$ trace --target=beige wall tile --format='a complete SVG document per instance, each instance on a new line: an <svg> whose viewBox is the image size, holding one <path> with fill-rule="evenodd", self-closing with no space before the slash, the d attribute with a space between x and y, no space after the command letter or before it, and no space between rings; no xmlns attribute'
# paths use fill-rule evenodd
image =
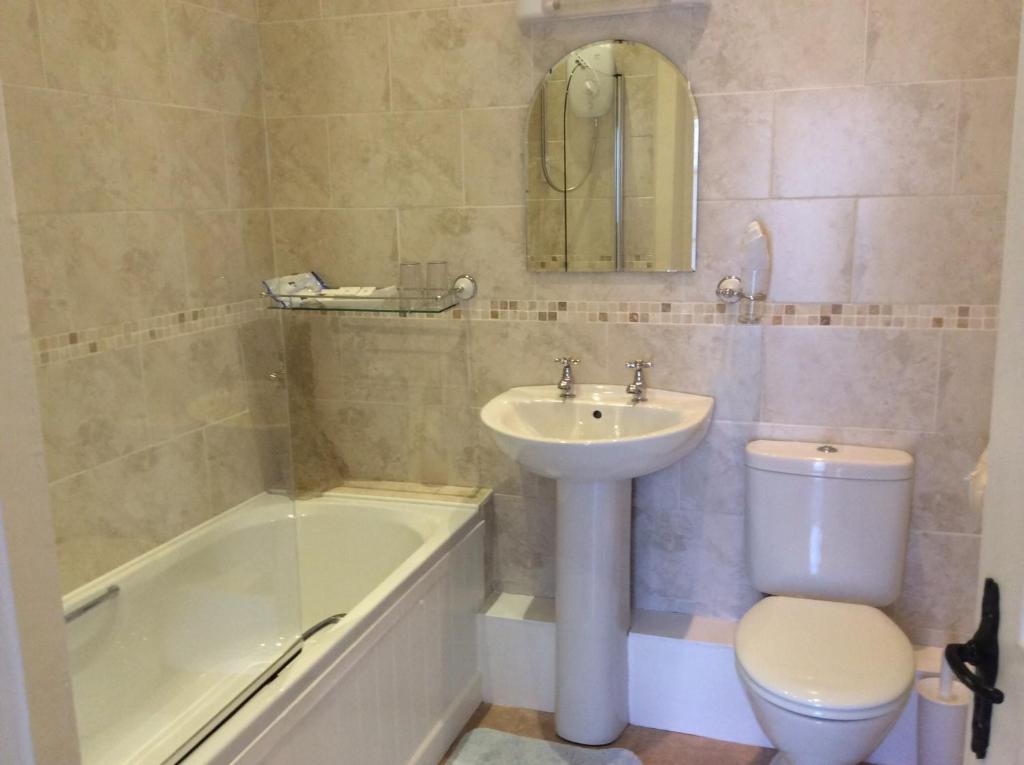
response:
<svg viewBox="0 0 1024 765"><path fill-rule="evenodd" d="M971 607L964 606L975 602L980 539L971 535L911 532L902 594L895 606L896 621L908 632L911 639L923 644L936 645L967 640L976 626L976 615Z"/></svg>
<svg viewBox="0 0 1024 765"><path fill-rule="evenodd" d="M866 0L825 0L813 3L794 3L789 0L728 0L716 3L708 13L706 26L701 32L684 70L692 80L698 93L711 93L854 84L862 80Z"/></svg>
<svg viewBox="0 0 1024 765"><path fill-rule="evenodd" d="M698 98L697 105L700 122L699 195L703 200L725 199L763 198L771 196L773 94L744 94L732 96L706 96Z"/></svg>
<svg viewBox="0 0 1024 765"><path fill-rule="evenodd" d="M349 479L404 481L409 474L409 407L388 403L315 401L315 410L320 420L319 427L335 453L341 477Z"/></svg>
<svg viewBox="0 0 1024 765"><path fill-rule="evenodd" d="M477 454L480 485L490 487L496 493L534 498L554 502L556 498L556 482L529 472L499 450L491 434L481 422L477 412Z"/></svg>
<svg viewBox="0 0 1024 765"><path fill-rule="evenodd" d="M456 4L455 0L386 0L389 10L396 11L417 10L454 6ZM340 0L341 3L346 0ZM337 3L339 0L334 0ZM327 0L329 2L333 1Z"/></svg>
<svg viewBox="0 0 1024 765"><path fill-rule="evenodd" d="M273 214L277 274L281 275L314 270L333 286L388 286L396 283L398 271L397 220L393 210L366 209L362 210L275 210Z"/></svg>
<svg viewBox="0 0 1024 765"><path fill-rule="evenodd" d="M341 116L330 119L332 200L336 206L367 207L399 206L404 207L462 204L461 118L457 112L415 113Z"/></svg>
<svg viewBox="0 0 1024 765"><path fill-rule="evenodd" d="M971 433L987 435L989 430L996 338L994 332L972 332L943 332L941 351L937 429L947 433Z"/></svg>
<svg viewBox="0 0 1024 765"><path fill-rule="evenodd" d="M188 267L189 304L193 307L212 306L249 299L258 294L260 281L269 277L273 271L272 244L268 214L264 211L218 211L183 214L185 251Z"/></svg>
<svg viewBox="0 0 1024 765"><path fill-rule="evenodd" d="M742 263L742 239L747 223L759 220L769 233L772 249L772 272L768 299L778 302L845 302L850 301L855 217L855 199L803 199L798 200L769 200L750 202L703 202L698 206L698 244L699 260L697 278L701 286L700 300L712 301L719 278L727 274L739 273Z"/></svg>
<svg viewBox="0 0 1024 765"><path fill-rule="evenodd" d="M464 407L419 406L410 408L410 437L408 442L410 453L408 480L426 484L474 487L479 484L476 455L476 441L477 431L475 424L476 412Z"/></svg>
<svg viewBox="0 0 1024 765"><path fill-rule="evenodd" d="M782 423L929 430L934 426L939 335L933 331L867 330L840 328L768 327L765 331L764 385L762 420Z"/></svg>
<svg viewBox="0 0 1024 765"><path fill-rule="evenodd" d="M295 425L296 413L311 414L314 400L348 398L338 380L351 371L343 368L340 352L341 321L318 322L300 313L283 312L284 349L287 361L289 395L293 428L308 430L310 426L304 422ZM359 325L353 326L345 322L346 328L354 331ZM378 386L370 389L376 391Z"/></svg>
<svg viewBox="0 0 1024 765"><path fill-rule="evenodd" d="M745 448L747 443L757 437L757 426L752 423L738 423L716 418L697 449L680 462L677 479L680 485L679 494L680 506L686 510L705 513L745 514L746 482Z"/></svg>
<svg viewBox="0 0 1024 765"><path fill-rule="evenodd" d="M760 406L761 372L761 329L757 327L689 325L658 325L614 324L608 326L608 371L611 381L622 380L624 386L631 378L624 364L629 360L639 358L652 360L655 365L648 376L649 384L654 387L715 397L715 416L731 420L748 421L756 419Z"/></svg>
<svg viewBox="0 0 1024 765"><path fill-rule="evenodd" d="M68 591L147 551L210 518L211 512L204 461L206 450L202 433L196 432L51 484L51 498L60 559L63 590Z"/></svg>
<svg viewBox="0 0 1024 765"><path fill-rule="evenodd" d="M853 288L853 301L883 303L915 302L908 295L927 295L928 302L939 304L985 304L998 302L1000 265L1002 257L1005 201L1002 197L950 197L894 198L862 199L858 205Z"/></svg>
<svg viewBox="0 0 1024 765"><path fill-rule="evenodd" d="M202 307L232 302L246 298L245 283L238 284L239 265L245 260L239 214L234 211L211 211L207 212L186 213L182 216L183 236L187 267L187 281L190 307Z"/></svg>
<svg viewBox="0 0 1024 765"><path fill-rule="evenodd" d="M471 105L471 94L462 92L467 86L458 87L457 72L461 67L460 49L456 41L451 14L447 9L437 11L405 14L389 19L389 37L393 40L392 63L392 103L400 110L435 108L458 108ZM478 104L485 107L494 104Z"/></svg>
<svg viewBox="0 0 1024 765"><path fill-rule="evenodd" d="M125 202L128 207L143 209L199 209L224 207L227 200L224 128L222 117L208 112L129 101L118 101L116 105L117 151L122 168Z"/></svg>
<svg viewBox="0 0 1024 765"><path fill-rule="evenodd" d="M244 412L246 406L244 373L235 329L227 328L186 335L142 346L143 367L150 433L153 440L165 439Z"/></svg>
<svg viewBox="0 0 1024 765"><path fill-rule="evenodd" d="M745 554L745 516L713 514L706 517L701 541L697 593L699 603L698 612L707 615L737 620L751 608L761 597L750 582Z"/></svg>
<svg viewBox="0 0 1024 765"><path fill-rule="evenodd" d="M227 510L265 491L271 479L263 459L268 447L268 432L255 426L247 413L207 427L204 431L207 448L207 467L210 478L210 498L213 512L221 512Z"/></svg>
<svg viewBox="0 0 1024 765"><path fill-rule="evenodd" d="M462 273L481 275L478 297L483 300L519 295L531 295L534 277L527 273L524 246L524 213L522 208L427 208L419 210L405 210L400 213L401 258L408 262L447 261L450 278Z"/></svg>
<svg viewBox="0 0 1024 765"><path fill-rule="evenodd" d="M600 324L579 324L480 322L471 327L470 352L473 365L473 401L481 406L498 394L511 387L527 385L557 384L559 369L552 360L556 356L571 355L581 360L576 377L579 382L588 383L607 381L607 348L608 326Z"/></svg>
<svg viewBox="0 0 1024 765"><path fill-rule="evenodd" d="M20 228L14 227L16 233L20 235L26 293L32 336L36 337L67 332L75 327L71 300L74 294L71 290L66 267L66 255L61 249L63 236L53 237L49 215L23 219ZM53 230L54 234L63 227L57 226Z"/></svg>
<svg viewBox="0 0 1024 765"><path fill-rule="evenodd" d="M81 0L71 4L58 0L38 0L43 51L49 85L56 88L167 102L169 94L169 61L164 20L164 3L160 0Z"/></svg>
<svg viewBox="0 0 1024 765"><path fill-rule="evenodd" d="M220 9L226 13L232 14L249 21L255 21L258 17L257 0L220 0Z"/></svg>
<svg viewBox="0 0 1024 765"><path fill-rule="evenodd" d="M38 384L49 475L54 480L138 450L147 445L146 414L140 357L137 347L88 356L43 367L39 370Z"/></svg>
<svg viewBox="0 0 1024 765"><path fill-rule="evenodd" d="M327 118L307 118L271 119L267 121L267 131L270 160L270 170L273 204L277 207L327 207L330 203L329 159L330 155Z"/></svg>
<svg viewBox="0 0 1024 765"><path fill-rule="evenodd" d="M323 353L326 362L314 355L312 366L312 389L317 398L375 402L390 401L398 404L442 406L466 404L469 388L468 359L468 328L461 322L420 321L408 327L396 327L393 323L362 320L344 320L330 330L331 337ZM365 385L366 378L378 381L374 386Z"/></svg>
<svg viewBox="0 0 1024 765"><path fill-rule="evenodd" d="M239 336L247 379L247 406L254 425L269 430L283 428L285 432L280 438L282 445L288 445L288 390L282 319L281 315L268 313L239 327ZM276 471L282 481L276 488L287 488L290 484L290 454L279 452ZM282 379L281 371L286 373Z"/></svg>
<svg viewBox="0 0 1024 765"><path fill-rule="evenodd" d="M343 463L334 444L329 439L330 435L324 428L318 401L292 396L290 403L290 447L294 462L293 475L295 490L299 492L320 492L339 485L345 478L342 471Z"/></svg>
<svg viewBox="0 0 1024 765"><path fill-rule="evenodd" d="M1016 70L1021 7L1015 0L871 0L870 6L867 55L867 77L869 82L887 82L962 79L1012 75Z"/></svg>
<svg viewBox="0 0 1024 765"><path fill-rule="evenodd" d="M522 105L532 91L530 55L526 37L515 21L514 7L509 4L397 15L390 17L393 105L398 110Z"/></svg>
<svg viewBox="0 0 1024 765"><path fill-rule="evenodd" d="M970 487L966 477L976 468L979 457L987 445L988 433L965 433L961 431L918 434L912 450L915 458L915 474L912 528L929 531L978 534L982 531L982 514L971 508L969 495ZM989 399L988 392L979 394L978 398ZM968 336L975 333L963 333L956 336ZM943 406L940 402L940 418ZM992 344L983 342L982 346Z"/></svg>
<svg viewBox="0 0 1024 765"><path fill-rule="evenodd" d="M45 77L41 54L41 45L39 37L39 23L35 0L5 0L0 6L0 80L8 84L29 85L45 85Z"/></svg>
<svg viewBox="0 0 1024 765"><path fill-rule="evenodd" d="M526 110L522 108L470 110L463 112L466 198L469 205L522 205L526 194L525 146Z"/></svg>
<svg viewBox="0 0 1024 765"><path fill-rule="evenodd" d="M320 18L321 14L321 0L258 0L260 21L275 21Z"/></svg>
<svg viewBox="0 0 1024 765"><path fill-rule="evenodd" d="M192 5L173 1L167 2L168 34L170 42L173 90L176 103L236 114L259 115L261 107L260 88L260 60L259 41L256 24Z"/></svg>
<svg viewBox="0 0 1024 765"><path fill-rule="evenodd" d="M959 117L955 193L1005 194L1008 186L1010 150L1013 126L1013 116L1016 82L1012 79L963 82Z"/></svg>
<svg viewBox="0 0 1024 765"><path fill-rule="evenodd" d="M224 122L227 171L227 197L229 207L258 208L268 207L270 203L266 137L263 120L245 116L236 117L228 116Z"/></svg>
<svg viewBox="0 0 1024 765"><path fill-rule="evenodd" d="M22 220L22 239L33 332L37 336L76 329L80 330L169 313L183 308L186 304L185 263L178 215L171 213L112 213L106 214L53 215L27 217Z"/></svg>
<svg viewBox="0 0 1024 765"><path fill-rule="evenodd" d="M113 104L112 99L48 91L10 87L5 90L11 153L20 214L53 211L91 211L120 209L124 202L121 179L121 163L117 145Z"/></svg>
<svg viewBox="0 0 1024 765"><path fill-rule="evenodd" d="M260 27L267 116L282 116L308 114L332 114L386 110L389 106L387 22L383 15L352 18L267 24Z"/></svg>
<svg viewBox="0 0 1024 765"><path fill-rule="evenodd" d="M486 523L492 530L491 578L498 589L504 592L536 595L542 597L553 597L555 592L555 507L553 501L525 500L520 497L496 495L491 514Z"/></svg>
<svg viewBox="0 0 1024 765"><path fill-rule="evenodd" d="M774 189L777 197L912 194L940 194L949 192L955 149L957 86L954 82L938 84L787 92L776 95Z"/></svg>
<svg viewBox="0 0 1024 765"><path fill-rule="evenodd" d="M269 210L243 210L240 214L244 258L236 267L236 280L245 287L239 290L239 294L245 293L244 299L250 299L259 295L262 290L260 283L275 271L274 260L274 247L271 214Z"/></svg>
<svg viewBox="0 0 1024 765"><path fill-rule="evenodd" d="M321 0L325 17L381 12L387 9L387 0Z"/></svg>
<svg viewBox="0 0 1024 765"><path fill-rule="evenodd" d="M663 501L668 498L663 494L657 501L648 503L641 497L634 497L633 544L634 571L632 583L636 607L645 609L686 613L693 613L696 609L695 593L699 565L701 536L707 518L701 514L684 511L676 505Z"/></svg>

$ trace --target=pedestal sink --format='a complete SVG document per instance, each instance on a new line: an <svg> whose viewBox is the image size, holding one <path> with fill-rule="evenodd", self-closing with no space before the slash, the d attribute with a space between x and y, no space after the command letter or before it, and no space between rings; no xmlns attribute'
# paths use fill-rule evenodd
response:
<svg viewBox="0 0 1024 765"><path fill-rule="evenodd" d="M628 676L627 643L630 620L631 479L665 468L690 453L704 437L711 419L713 398L650 388L647 401L634 403L621 386L576 385L574 398L563 400L555 386L515 387L487 402L480 415L502 451L534 473L557 479L557 554L556 571L557 667L556 730L562 738L583 744L600 745L616 740L628 722Z"/></svg>

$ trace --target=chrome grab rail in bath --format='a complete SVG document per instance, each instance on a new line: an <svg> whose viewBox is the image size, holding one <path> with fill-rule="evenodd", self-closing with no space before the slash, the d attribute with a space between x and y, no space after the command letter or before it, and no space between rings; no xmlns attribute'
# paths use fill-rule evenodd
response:
<svg viewBox="0 0 1024 765"><path fill-rule="evenodd" d="M120 592L120 587L116 585L111 585L103 591L92 597L83 603L65 613L64 618L65 623L69 623L73 621L102 604L118 596Z"/></svg>

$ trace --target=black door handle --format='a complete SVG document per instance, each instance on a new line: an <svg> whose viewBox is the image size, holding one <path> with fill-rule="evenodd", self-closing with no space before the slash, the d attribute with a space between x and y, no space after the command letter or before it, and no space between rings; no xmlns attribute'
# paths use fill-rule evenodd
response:
<svg viewBox="0 0 1024 765"><path fill-rule="evenodd" d="M968 662L975 663L977 658L970 656L970 644L951 644L946 647L945 658L956 677L976 696L984 699L993 704L1002 704L1005 697L1002 691L987 683L967 666Z"/></svg>
<svg viewBox="0 0 1024 765"><path fill-rule="evenodd" d="M949 644L945 650L945 659L956 676L975 696L972 723L972 751L980 760L986 757L990 738L992 705L1003 703L1005 696L996 686L999 662L998 630L1000 621L999 588L994 580L986 579L984 587L981 621L977 633L965 644ZM975 666L975 671L969 669L968 664Z"/></svg>

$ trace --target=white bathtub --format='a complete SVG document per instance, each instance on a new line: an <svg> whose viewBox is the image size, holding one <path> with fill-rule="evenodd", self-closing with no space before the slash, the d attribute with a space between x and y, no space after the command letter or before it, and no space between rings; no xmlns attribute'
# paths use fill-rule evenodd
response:
<svg viewBox="0 0 1024 765"><path fill-rule="evenodd" d="M239 695L251 694L254 676L294 645L302 649L271 683L261 688L226 722L185 759L186 763L327 762L309 747L329 745L330 762L387 765L436 759L480 700L475 649L475 615L483 598L482 494L467 500L443 496L390 498L340 491L295 503L269 495L259 496L67 596L66 611L115 584L121 592L69 624L73 679L85 765L161 763L179 758L181 744ZM348 614L301 644L299 634L329 615ZM344 719L318 724L318 718L340 714Z"/></svg>

